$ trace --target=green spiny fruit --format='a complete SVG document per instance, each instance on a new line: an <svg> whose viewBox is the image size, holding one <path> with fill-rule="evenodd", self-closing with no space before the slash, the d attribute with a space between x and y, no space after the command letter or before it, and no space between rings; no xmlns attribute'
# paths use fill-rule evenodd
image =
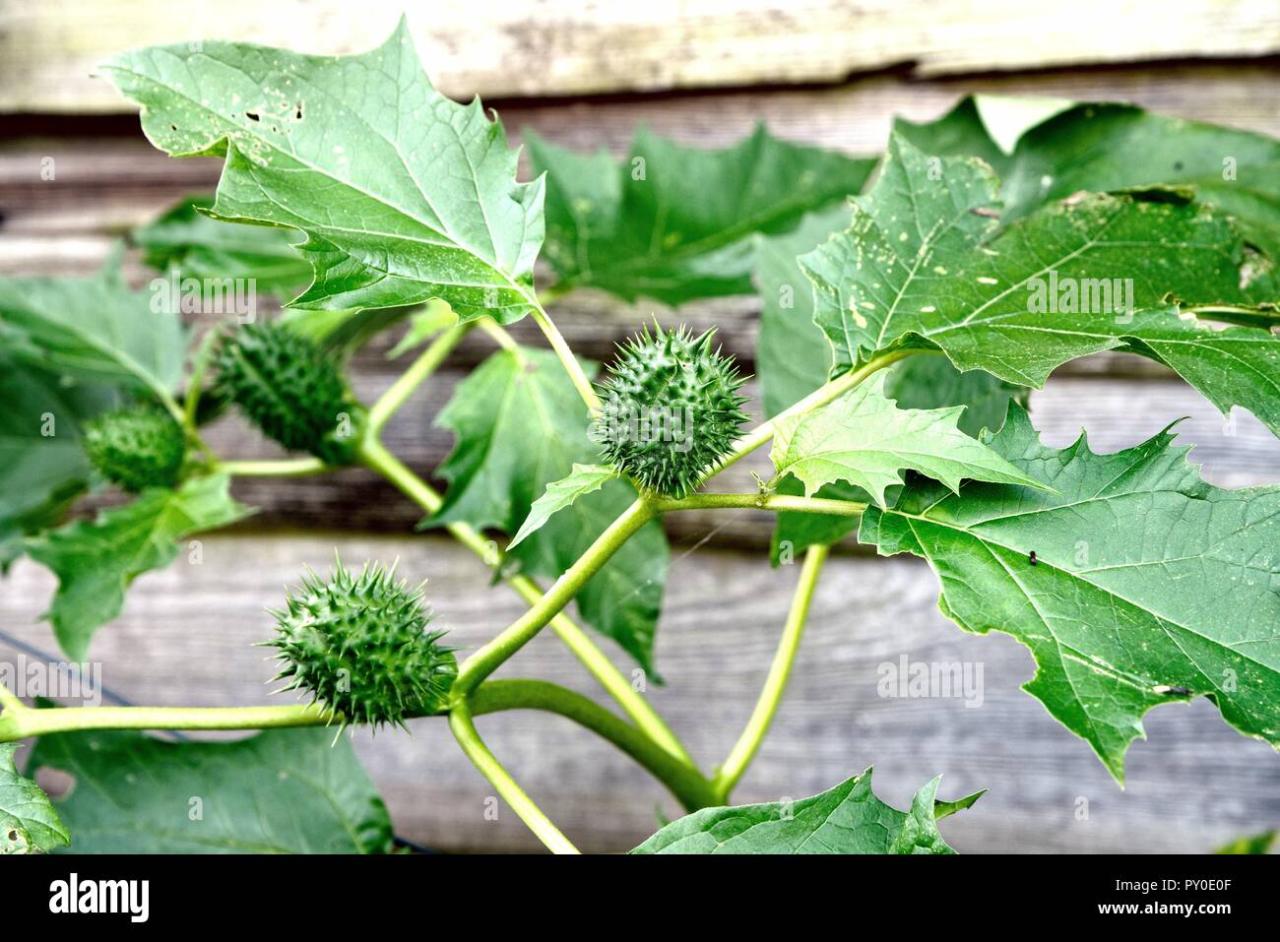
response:
<svg viewBox="0 0 1280 942"><path fill-rule="evenodd" d="M276 648L283 666L276 679L288 679L286 690L303 689L345 723L402 725L405 718L434 712L443 704L458 670L452 650L438 643L445 632L427 630L433 613L424 607L421 588L411 589L380 564L367 565L356 575L338 563L327 583L309 572L298 591L288 594L285 609L271 611L277 622L277 636L266 645Z"/></svg>
<svg viewBox="0 0 1280 942"><path fill-rule="evenodd" d="M364 410L352 397L336 363L312 341L276 321L243 326L222 344L217 357L218 378L215 391L236 403L265 434L291 450L306 451L333 465L353 463L364 417Z"/></svg>
<svg viewBox="0 0 1280 942"><path fill-rule="evenodd" d="M149 404L140 404L105 412L87 421L83 428L84 447L93 467L109 480L134 494L148 487L172 487L178 482L185 455L185 438L183 428L165 411Z"/></svg>
<svg viewBox="0 0 1280 942"><path fill-rule="evenodd" d="M592 439L600 444L607 460L642 486L665 495L682 497L696 485L707 468L729 451L747 417L740 408L746 399L737 393L744 380L731 358L712 348L713 330L693 338L685 328L667 332L657 325L652 335L647 329L620 347L620 353L601 386L602 410L592 429Z"/></svg>

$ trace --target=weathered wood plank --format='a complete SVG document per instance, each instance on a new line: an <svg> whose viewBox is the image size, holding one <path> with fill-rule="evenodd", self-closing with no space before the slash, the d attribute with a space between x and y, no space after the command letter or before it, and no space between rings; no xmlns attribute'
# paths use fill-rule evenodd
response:
<svg viewBox="0 0 1280 942"><path fill-rule="evenodd" d="M718 147L743 137L758 120L783 137L853 153L870 154L882 151L895 114L919 121L937 117L967 92L1093 100L1126 100L1169 114L1280 135L1280 63L1264 62L1229 66L1201 63L1162 65L1159 69L1125 68L1083 72L1061 71L1021 75L993 75L955 80L911 81L898 76L875 76L830 89L746 91L557 103L507 102L499 110L514 139L525 125L564 146L622 152L640 123L689 144ZM123 116L105 123L95 122L95 136L86 136L80 122L65 120L33 122L13 117L0 119L0 206L8 217L2 231L8 235L49 236L67 232L118 232L148 220L174 200L193 190L212 190L220 161L200 159L173 160L155 150L139 135L135 118Z"/></svg>
<svg viewBox="0 0 1280 942"><path fill-rule="evenodd" d="M792 683L772 732L736 797L740 802L811 795L874 762L878 793L902 807L922 781L944 772L944 795L991 789L973 810L945 822L943 830L960 851L1121 852L1200 851L1280 821L1280 764L1269 747L1231 732L1208 703L1158 709L1147 717L1150 739L1131 748L1126 791L1113 784L1086 745L1059 726L1019 687L1034 671L1029 656L1009 638L966 636L941 617L935 607L936 589L922 561L834 557L820 585ZM135 701L168 705L263 703L272 667L252 644L270 634L270 619L263 611L308 564L324 572L336 546L346 562L397 559L408 577L430 577L429 595L454 643L471 650L522 610L512 592L488 586L483 569L465 550L437 536L361 537L323 534L203 538L203 564L179 563L137 581L122 617L100 633L91 650L107 685ZM793 566L771 571L763 560L701 548L674 566L656 656L669 686L647 691L707 768L724 756L745 720L768 664L796 575ZM630 847L655 828L655 810L674 814L673 802L645 774L607 746L561 720L530 712L483 718L480 726L496 753L583 849L615 851ZM411 734L358 735L358 746L388 802L399 833L445 850L533 849L534 841L504 806L496 823L483 817L490 788L466 763L439 720L413 722ZM884 699L877 694L878 667L906 655L912 661L970 663L983 669L982 705L967 707L964 699ZM24 561L0 588L0 628L49 651L54 646L47 626L35 622L54 584L48 573ZM524 649L503 675L545 677L595 695L593 684L549 633ZM0 660L16 653L0 644Z"/></svg>
<svg viewBox="0 0 1280 942"><path fill-rule="evenodd" d="M672 0L641 5L563 0L513 0L484 4L447 0L407 14L423 60L439 86L453 94L509 97L768 84L835 82L855 73L900 67L920 75L1042 68L1046 66L1213 57L1260 56L1280 50L1280 12L1268 0L1187 0L1173 17L1162 4L1088 0L1057 7L1003 0L975 4L954 0L927 4L866 0L855 5L841 0L727 0L708 6ZM115 52L144 45L226 39L266 43L315 54L346 54L374 47L388 36L405 6L397 0L368 0L356 10L336 0L278 0L268 5L247 0L221 0L216 6L185 0L46 0L38 4L7 3L0 11L0 111L53 112L129 111L129 107L95 70Z"/></svg>

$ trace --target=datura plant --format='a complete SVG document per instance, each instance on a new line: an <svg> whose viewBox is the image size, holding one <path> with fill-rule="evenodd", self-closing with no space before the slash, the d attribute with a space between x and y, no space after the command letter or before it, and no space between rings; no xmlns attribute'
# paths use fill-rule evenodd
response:
<svg viewBox="0 0 1280 942"><path fill-rule="evenodd" d="M1168 416L1154 418L1147 441L1113 454L1039 439L1033 395L1064 362L1102 352L1146 357L1182 378L1224 413L1241 406L1280 435L1280 141L1114 104L1055 105L1002 148L988 130L999 100L966 100L933 124L897 123L881 157L857 158L781 141L762 128L724 151L693 150L641 132L626 162L569 152L525 131L532 171L523 183L502 125L477 102L457 104L433 89L403 27L372 53L332 58L216 41L147 49L118 56L104 70L140 109L146 137L167 155L222 158L217 196L187 202L133 235L145 261L186 279L252 278L288 300L282 316L250 323L191 323L124 284L118 255L90 279L12 278L0 281L4 409L0 482L0 544L5 565L24 554L59 580L46 617L69 658L84 659L95 634L119 614L131 581L174 560L179 540L250 514L229 492L237 477L315 474L354 464L380 474L437 525L486 560L529 607L477 649L454 652L419 586L431 572L395 574L381 560L306 576L273 607L279 681L304 700L251 707L34 707L1 689L0 743L39 737L23 773L0 745L0 841L8 850L188 850L259 846L298 851L389 851L391 823L340 729L442 723L510 807L552 851L575 849L478 735L475 716L523 707L562 714L606 739L665 784L686 812L635 848L636 853L950 853L938 823L978 798L940 799L935 778L901 811L875 797L869 769L797 802L734 806L732 796L774 718L830 546L850 536L881 554L918 556L939 579L941 613L967 632L1010 634L1030 650L1037 667L1024 689L1123 782L1125 754L1153 706L1205 697L1239 733L1280 746L1280 484L1231 491L1204 481ZM732 752L708 774L591 633L607 635L650 677L669 556L661 518L693 508L741 508L776 514L775 562L805 554L766 688ZM645 322L605 366L574 356L546 306L577 289L666 305L758 292L762 304L755 386L708 333ZM457 388L436 421L457 439L434 488L382 444L384 425L473 330L496 348ZM615 702L616 710L544 680L492 676L549 625ZM376 401L361 403L346 374L349 354L382 330L418 356ZM250 461L214 453L201 432L205 422L237 412L294 456ZM203 793L213 783L226 792L217 822L159 822L167 796ZM720 471L766 447L774 468L750 494L716 490ZM45 765L95 779L54 808L32 779ZM62 518L79 494L111 485L127 492L91 517ZM260 730L234 742L158 739L143 730ZM529 317L546 344L520 345L505 328ZM57 418L57 435L42 434L40 416Z"/></svg>

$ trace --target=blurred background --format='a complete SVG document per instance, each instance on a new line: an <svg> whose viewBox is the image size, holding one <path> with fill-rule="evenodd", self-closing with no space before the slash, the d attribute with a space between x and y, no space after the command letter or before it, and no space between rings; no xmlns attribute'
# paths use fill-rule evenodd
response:
<svg viewBox="0 0 1280 942"><path fill-rule="evenodd" d="M624 152L639 123L688 145L727 145L763 119L777 136L862 155L883 150L893 116L928 121L971 92L1133 102L1166 113L1280 136L1280 6L1273 0L1166 3L1082 0L1068 4L954 0L728 0L621 3L545 0L412 4L366 1L3 0L0 4L0 275L89 274L120 238L182 197L213 190L219 161L168 159L144 141L132 108L94 68L113 52L136 46L213 38L252 41L315 53L359 52L383 41L405 7L423 61L436 84L459 99L481 95L516 139L525 126L566 147ZM1018 688L1034 671L1030 656L1009 637L968 637L937 613L934 577L918 558L879 560L848 544L833 558L820 584L794 677L773 730L735 797L739 802L809 796L874 763L877 793L900 808L927 778L943 773L943 798L989 788L982 802L942 827L958 851L1201 851L1280 823L1280 762L1268 746L1236 735L1207 702L1161 707L1146 718L1149 738L1129 750L1127 790L1119 789L1090 751ZM272 667L252 645L270 632L265 608L308 566L327 568L336 545L345 561L399 558L404 574L430 577L429 596L457 644L472 648L519 614L523 606L467 552L443 536L413 533L419 514L388 485L359 470L320 478L240 482L236 495L261 511L244 525L203 539L203 564L177 563L137 581L122 617L99 633L91 652L112 692L135 703L212 705L262 702ZM706 767L723 757L749 713L783 622L796 570L767 563L771 517L729 512L673 516L673 561L655 657L668 685L646 691ZM1109 356L1072 363L1032 397L1032 416L1049 444L1066 445L1085 427L1096 450L1115 450L1149 437L1175 418L1210 481L1232 487L1280 479L1280 444L1246 412L1224 419L1194 391L1146 360ZM554 716L516 713L484 718L481 727L494 750L582 850L630 848L677 809L657 784L605 744ZM469 767L440 722L419 721L406 733L359 734L357 744L404 838L441 850L533 849L538 845L509 810L486 816L487 783ZM643 319L718 327L726 349L752 368L759 302L747 296L671 310L578 292L551 309L576 352L601 360ZM425 474L447 454L451 436L431 424L456 380L491 349L474 336L389 427L386 444ZM38 620L55 585L47 571L24 560L0 586L0 657L57 649L48 626ZM911 660L981 664L983 700L880 698L877 665ZM503 673L545 677L595 695L591 680L547 632ZM353 364L356 392L371 401L404 366L386 359L396 330L358 354ZM236 421L221 421L210 438L225 456L268 457L273 449ZM733 468L732 490L748 490L765 457ZM126 270L137 283L149 277L132 252ZM516 325L522 342L540 343L528 325ZM601 640L620 665L631 666L619 649Z"/></svg>

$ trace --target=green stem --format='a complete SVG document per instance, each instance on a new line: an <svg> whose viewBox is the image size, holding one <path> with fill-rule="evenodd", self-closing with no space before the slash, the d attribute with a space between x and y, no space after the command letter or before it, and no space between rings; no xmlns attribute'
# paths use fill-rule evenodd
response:
<svg viewBox="0 0 1280 942"><path fill-rule="evenodd" d="M708 781L700 774L662 748L643 732L587 697L552 683L539 680L486 680L470 698L473 716L515 709L535 709L559 714L594 732L627 754L666 786L689 812L714 804L715 796Z"/></svg>
<svg viewBox="0 0 1280 942"><path fill-rule="evenodd" d="M306 476L325 472L330 469L320 458L300 458L296 459L262 460L246 460L224 461L218 463L217 469L234 476L285 477Z"/></svg>
<svg viewBox="0 0 1280 942"><path fill-rule="evenodd" d="M453 325L433 340L411 365L379 398L369 409L366 434L370 437L377 437L389 419L409 398L420 385L435 372L457 345L475 325L474 321Z"/></svg>
<svg viewBox="0 0 1280 942"><path fill-rule="evenodd" d="M551 346L588 409L593 414L600 412L602 405L590 380L565 340L544 309L539 305L534 307L531 315Z"/></svg>
<svg viewBox="0 0 1280 942"><path fill-rule="evenodd" d="M111 706L34 709L19 705L15 708L6 703L4 713L0 715L0 742L53 733L105 729L224 730L259 729L324 725L334 722L332 714L312 705L285 705L234 707L123 707Z"/></svg>
<svg viewBox="0 0 1280 942"><path fill-rule="evenodd" d="M719 806L727 804L731 793L759 749L776 713L789 678L802 637L817 581L829 551L826 545L814 545L808 549L783 631L760 696L745 728L711 783Z"/></svg>
<svg viewBox="0 0 1280 942"><path fill-rule="evenodd" d="M657 743L690 767L696 769L696 764L680 740L661 717L580 627L562 612L558 612L549 624L574 655L636 724ZM362 456L367 466L381 474L429 514L436 514L442 505L442 498L378 441L367 439L362 448ZM497 566L493 544L468 524L455 522L446 525L446 529L461 543L491 566ZM545 597L538 585L526 575L516 575L505 580L531 606L541 604Z"/></svg>
<svg viewBox="0 0 1280 942"><path fill-rule="evenodd" d="M781 512L785 511L840 516L859 516L866 510L867 504L853 501L772 494L748 493L739 494L697 493L681 499L658 499L653 506L660 513L697 509L749 508Z"/></svg>
<svg viewBox="0 0 1280 942"><path fill-rule="evenodd" d="M533 638L567 605L583 586L633 534L654 517L654 511L645 499L639 498L606 528L587 550L561 575L540 600L520 618L463 662L453 688L455 699L465 697L499 666Z"/></svg>
<svg viewBox="0 0 1280 942"><path fill-rule="evenodd" d="M221 731L318 726L336 722L332 714L313 704L236 707L80 707L49 709L30 709L4 687L0 687L0 743L54 733L93 730L154 730ZM707 806L714 799L710 784L701 774L670 754L641 731L583 695L548 682L536 680L492 680L478 687L471 700L470 710L475 716L519 709L532 709L558 714L599 735L623 751L665 785L688 811Z"/></svg>
<svg viewBox="0 0 1280 942"><path fill-rule="evenodd" d="M547 848L557 854L577 854L577 850L514 780L481 739L476 729L466 702L462 700L454 705L449 716L450 727L461 748L476 767L493 785L499 794Z"/></svg>

